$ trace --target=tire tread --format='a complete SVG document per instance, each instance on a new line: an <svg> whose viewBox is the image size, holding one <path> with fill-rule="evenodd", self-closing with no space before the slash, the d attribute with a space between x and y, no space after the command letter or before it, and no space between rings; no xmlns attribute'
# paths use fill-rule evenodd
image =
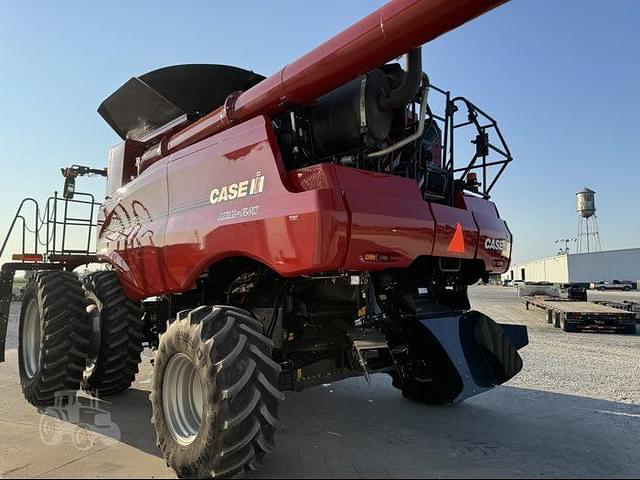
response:
<svg viewBox="0 0 640 480"><path fill-rule="evenodd" d="M127 390L133 382L138 371L143 346L144 332L144 324L139 303L131 300L125 295L118 277L114 271L99 271L85 277L84 288L98 298L102 304L101 317L101 346L95 369L88 378L84 379L83 388L89 392L103 396L111 395Z"/></svg>
<svg viewBox="0 0 640 480"><path fill-rule="evenodd" d="M55 403L55 393L79 390L86 361L86 347L89 342L89 330L81 284L77 277L69 271L38 271L32 278L26 288L20 320L22 329L27 302L35 299L39 305L41 328L42 334L38 369L32 378L27 378L22 363L22 355L19 355L21 384L23 393L28 402L36 406L45 406Z"/></svg>
<svg viewBox="0 0 640 480"><path fill-rule="evenodd" d="M202 317L202 307L188 313L180 312L176 319L162 336L156 357L151 398L158 445L169 465L182 477L229 477L242 476L260 465L265 454L273 450L273 436L281 426L277 411L279 402L285 397L278 389L278 378L281 368L271 357L273 344L263 333L262 324L249 313L234 307L216 306L207 308L207 314ZM206 362L200 368L208 368L205 377L211 382L207 387L203 386L209 406L205 405L205 410L216 411L216 415L210 417L211 431L209 437L196 439L192 452L187 457L171 436L165 423L161 395L163 368L174 353L184 353L188 348L205 349ZM176 337L183 336L188 330L190 338L199 338L202 344L187 347L183 346L177 347ZM194 319L195 314L201 318Z"/></svg>

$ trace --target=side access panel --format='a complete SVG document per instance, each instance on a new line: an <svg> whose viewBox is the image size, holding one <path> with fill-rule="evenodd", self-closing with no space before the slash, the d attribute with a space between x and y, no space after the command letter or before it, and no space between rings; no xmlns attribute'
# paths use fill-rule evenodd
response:
<svg viewBox="0 0 640 480"><path fill-rule="evenodd" d="M167 226L165 258L169 291L181 291L188 287L207 266L226 257L245 256L260 261L284 276L295 276L317 271L339 270L344 261L348 236L348 217L340 192L332 188L295 192L291 190L279 156L277 144L267 117L256 117L170 156L168 168L169 214Z"/></svg>
<svg viewBox="0 0 640 480"><path fill-rule="evenodd" d="M475 259L478 246L478 229L472 212L458 208L432 203L431 208L436 224L434 249L433 250L433 255L439 257L449 257L467 259Z"/></svg>
<svg viewBox="0 0 640 480"><path fill-rule="evenodd" d="M483 260L488 270L494 273L503 273L507 271L510 264L512 244L512 235L505 221L500 218L496 207L494 203L477 197L465 196L464 199L467 209L471 211L478 229L478 246L476 258Z"/></svg>
<svg viewBox="0 0 640 480"><path fill-rule="evenodd" d="M500 218L493 202L480 198L470 197L467 205L458 208L424 201L416 182L411 179L325 163L304 168L290 173L294 186L306 190L321 188L332 188L340 191L347 207L351 222L348 253L342 269L374 271L390 268L405 268L420 256L432 256L483 260L488 272L503 272L508 268L511 245L511 235L504 221ZM385 261L367 261L366 258L376 257L371 254L381 255Z"/></svg>
<svg viewBox="0 0 640 480"><path fill-rule="evenodd" d="M351 216L351 234L345 269L376 271L392 267L397 268L407 267L419 256L433 254L435 222L428 203L423 200L415 180L345 167L333 166L339 189L343 194ZM370 262L365 259L367 254L385 255L387 262Z"/></svg>

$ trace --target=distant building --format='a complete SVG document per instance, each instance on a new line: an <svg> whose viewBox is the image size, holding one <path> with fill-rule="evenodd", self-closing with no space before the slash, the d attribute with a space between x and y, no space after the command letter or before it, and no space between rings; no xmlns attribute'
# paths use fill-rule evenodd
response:
<svg viewBox="0 0 640 480"><path fill-rule="evenodd" d="M519 280L537 282L544 281L557 284L580 283L587 283L616 280L640 281L640 248L603 251L562 255L512 265L510 269L502 276L502 280Z"/></svg>

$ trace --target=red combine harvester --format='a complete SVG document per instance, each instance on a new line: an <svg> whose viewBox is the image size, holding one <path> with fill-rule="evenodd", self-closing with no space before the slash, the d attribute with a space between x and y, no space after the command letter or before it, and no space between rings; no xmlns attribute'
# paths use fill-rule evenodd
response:
<svg viewBox="0 0 640 480"><path fill-rule="evenodd" d="M188 65L163 68L130 80L100 105L99 112L123 140L109 152L107 170L76 166L62 170L66 179L64 196L53 195L42 212L36 205L34 252L24 243L28 223L20 208L11 228L23 221L22 254L3 266L0 281L0 345L3 357L12 282L16 270L36 270L24 292L19 329L19 367L24 396L35 405L53 404L56 391L85 389L103 396L126 390L134 380L144 346L155 351L151 400L158 443L169 465L181 476L238 475L256 467L273 447L282 393L355 376L387 373L405 397L427 403L456 403L511 379L523 366L517 351L528 343L526 327L499 324L470 308L467 286L509 267L512 236L488 196L512 157L494 120L471 102L432 85L422 68L421 45L504 2L495 0L394 0L268 78L232 66ZM75 178L87 174L107 175L107 194L99 208L92 196L75 192ZM86 249L67 249L71 227L88 230ZM471 159L461 165L454 160L454 146L471 130L466 142ZM108 268L85 275L73 271L86 263L105 263ZM76 206L89 209L85 217L70 213ZM389 62L404 53L405 66ZM431 110L439 95L443 113ZM95 227L98 249L90 251Z"/></svg>

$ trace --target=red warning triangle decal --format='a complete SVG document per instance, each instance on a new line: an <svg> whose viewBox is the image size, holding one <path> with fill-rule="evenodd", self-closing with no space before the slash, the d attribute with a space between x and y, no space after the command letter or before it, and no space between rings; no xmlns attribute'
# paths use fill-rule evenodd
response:
<svg viewBox="0 0 640 480"><path fill-rule="evenodd" d="M460 253L465 254L464 233L462 227L459 223L456 225L456 229L452 239L447 249L448 252L455 253Z"/></svg>

